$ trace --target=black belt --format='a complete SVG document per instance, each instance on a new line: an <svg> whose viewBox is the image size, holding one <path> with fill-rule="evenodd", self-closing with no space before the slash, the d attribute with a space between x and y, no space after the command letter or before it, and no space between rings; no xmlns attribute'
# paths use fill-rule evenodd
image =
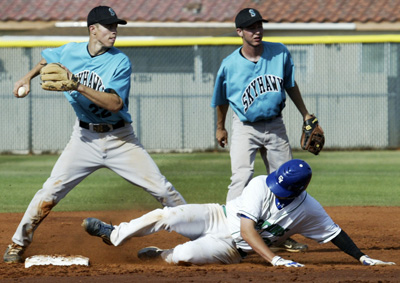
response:
<svg viewBox="0 0 400 283"><path fill-rule="evenodd" d="M125 121L123 120L118 121L116 124L102 124L104 123L99 124L91 123L87 123L83 121L79 120L79 126L85 129L100 133L104 133L120 128L125 126Z"/></svg>

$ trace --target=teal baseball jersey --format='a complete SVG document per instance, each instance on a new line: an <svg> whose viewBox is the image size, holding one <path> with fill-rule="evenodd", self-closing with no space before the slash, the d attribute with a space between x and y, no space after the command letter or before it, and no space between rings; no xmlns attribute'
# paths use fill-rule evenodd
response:
<svg viewBox="0 0 400 283"><path fill-rule="evenodd" d="M117 48L113 47L103 54L93 57L90 54L88 50L88 43L69 43L57 48L49 48L42 51L42 55L48 63L61 63L79 78L81 84L85 85L98 91L109 92L111 88L120 96L124 104L123 108L118 113L113 113L105 109L99 107L77 91L73 91L63 92L74 109L78 119L90 123L103 123L114 124L122 119L126 122L130 123L132 122L130 114L128 113L130 85L131 79L131 64L129 58Z"/></svg>
<svg viewBox="0 0 400 283"><path fill-rule="evenodd" d="M285 105L286 98L285 89L291 88L295 86L294 71L294 64L289 51L286 46L280 43L263 42L264 49L261 57L258 62L254 63L243 57L240 52L241 47L224 59L217 74L211 105L213 107L220 105L229 104L242 122L253 122L261 120L267 120L279 116Z"/></svg>

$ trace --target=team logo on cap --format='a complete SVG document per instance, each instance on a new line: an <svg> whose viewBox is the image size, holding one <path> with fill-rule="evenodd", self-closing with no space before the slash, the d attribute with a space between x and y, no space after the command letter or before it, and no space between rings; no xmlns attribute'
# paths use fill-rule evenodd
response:
<svg viewBox="0 0 400 283"><path fill-rule="evenodd" d="M255 17L256 15L256 14L253 9L250 9L249 12L251 17Z"/></svg>
<svg viewBox="0 0 400 283"><path fill-rule="evenodd" d="M278 181L279 183L283 182L283 178L284 179L282 175L281 174L278 178Z"/></svg>
<svg viewBox="0 0 400 283"><path fill-rule="evenodd" d="M110 11L111 16L115 16L116 14L112 8L109 8L109 13Z"/></svg>

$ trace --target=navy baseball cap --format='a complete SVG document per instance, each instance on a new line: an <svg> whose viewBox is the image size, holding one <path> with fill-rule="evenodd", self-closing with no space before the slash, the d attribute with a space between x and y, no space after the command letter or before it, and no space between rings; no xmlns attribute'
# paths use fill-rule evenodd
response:
<svg viewBox="0 0 400 283"><path fill-rule="evenodd" d="M298 159L292 159L279 167L278 169L267 176L266 181L267 185L272 192L278 197L285 198L292 198L296 197L302 193L307 187L310 181L312 176L312 172L311 168L305 161Z"/></svg>
<svg viewBox="0 0 400 283"><path fill-rule="evenodd" d="M105 25L117 23L118 24L126 25L127 23L126 21L118 18L114 10L111 8L107 6L97 6L90 11L87 18L87 24L88 28L91 25L98 23Z"/></svg>
<svg viewBox="0 0 400 283"><path fill-rule="evenodd" d="M269 22L267 20L263 19L261 15L258 10L251 8L245 8L238 13L235 19L235 22L236 28L245 28L250 26L259 21L265 22Z"/></svg>

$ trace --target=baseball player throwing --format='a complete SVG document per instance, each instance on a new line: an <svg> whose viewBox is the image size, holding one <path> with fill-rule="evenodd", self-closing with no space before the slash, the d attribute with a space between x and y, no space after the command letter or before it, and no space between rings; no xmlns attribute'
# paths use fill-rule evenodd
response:
<svg viewBox="0 0 400 283"><path fill-rule="evenodd" d="M163 230L174 231L192 240L173 248L164 250L154 247L148 247L138 251L138 257L142 259L151 259L160 258L171 264L186 263L198 265L216 263L229 264L238 263L249 254L255 252L274 266L303 267L300 263L282 258L271 251L271 247L278 246L289 237L295 234L300 234L321 243L332 242L340 249L365 265L394 265L395 263L372 259L361 251L350 238L328 215L320 204L305 191L312 177L312 172L310 167L304 160L294 159L286 162L268 176L262 175L252 179L241 195L237 198L228 202L226 206L215 204L188 204L177 207L169 207L154 210L136 219L114 226L105 223L95 218L86 218L81 225L91 235L100 237L108 244L118 246L130 238L148 235Z"/></svg>
<svg viewBox="0 0 400 283"><path fill-rule="evenodd" d="M54 166L51 175L32 199L12 239L12 244L8 246L3 258L6 263L23 262L22 255L32 241L34 232L45 217L50 213L51 209L88 175L101 168L109 168L131 183L142 188L151 194L164 206L174 207L185 203L183 197L161 173L155 163L137 139L131 125L132 120L128 110L128 100L131 78L131 64L129 58L114 46L117 35L117 24L126 24L126 21L119 19L112 8L105 6L98 6L91 10L87 18L89 37L89 43L69 43L58 48L47 49L42 52L43 59L26 75L16 83L13 92L18 98L18 90L22 85L27 90L25 96L29 93L31 80L40 73L43 81L42 88L59 91L67 90L63 93L76 112L77 118L70 141Z"/></svg>

